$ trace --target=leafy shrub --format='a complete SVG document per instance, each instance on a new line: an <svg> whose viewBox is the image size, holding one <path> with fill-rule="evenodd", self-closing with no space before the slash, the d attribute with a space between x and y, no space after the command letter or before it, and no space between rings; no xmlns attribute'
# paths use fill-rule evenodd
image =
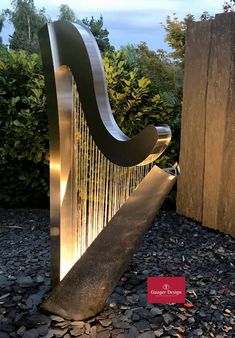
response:
<svg viewBox="0 0 235 338"><path fill-rule="evenodd" d="M180 121L180 103L177 97L170 92L156 92L156 89L151 86L151 81L147 78L141 75L141 70L132 67L128 64L125 51L120 51L108 56L104 57L104 64L110 99L115 118L121 128L126 135L133 136L142 130L144 126L151 124L155 125L168 124L172 129L173 137L170 145L161 157L157 161L158 165L164 167L172 164L178 160Z"/></svg>
<svg viewBox="0 0 235 338"><path fill-rule="evenodd" d="M29 204L32 206L42 206L47 204L48 180L48 137L46 107L46 103L44 89L44 79L42 73L40 58L37 54L29 54L24 51L8 51L2 48L0 51L0 104L1 118L0 127L1 131L0 146L0 203L9 206L24 206Z"/></svg>

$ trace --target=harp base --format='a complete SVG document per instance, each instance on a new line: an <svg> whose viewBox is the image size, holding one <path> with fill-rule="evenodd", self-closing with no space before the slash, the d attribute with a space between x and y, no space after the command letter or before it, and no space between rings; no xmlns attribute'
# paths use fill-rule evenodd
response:
<svg viewBox="0 0 235 338"><path fill-rule="evenodd" d="M96 315L102 310L108 297L112 292L119 280L131 257L138 246L144 234L151 224L156 214L176 180L177 170L176 171L176 176L155 166L145 177L137 188L97 237L78 261L74 265L41 306L44 310L61 315L64 319L83 320Z"/></svg>

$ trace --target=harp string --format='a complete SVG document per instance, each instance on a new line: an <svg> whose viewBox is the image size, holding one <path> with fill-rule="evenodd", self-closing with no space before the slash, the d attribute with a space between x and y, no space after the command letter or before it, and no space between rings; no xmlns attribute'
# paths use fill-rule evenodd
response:
<svg viewBox="0 0 235 338"><path fill-rule="evenodd" d="M81 256L102 230L105 226L127 199L153 166L152 163L144 166L126 167L122 167L114 164L106 158L96 146L90 134L81 105L75 83L74 81L73 86L74 113L76 124L75 128L76 132L77 148L77 195L77 221L76 225L77 229L76 233L77 239L77 259Z"/></svg>

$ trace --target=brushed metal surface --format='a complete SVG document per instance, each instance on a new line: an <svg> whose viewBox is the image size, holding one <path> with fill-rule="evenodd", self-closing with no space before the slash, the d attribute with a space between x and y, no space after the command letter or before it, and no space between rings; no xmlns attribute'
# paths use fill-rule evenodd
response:
<svg viewBox="0 0 235 338"><path fill-rule="evenodd" d="M86 319L95 315L102 310L106 300L111 293L120 278L130 259L163 202L166 196L171 189L176 180L176 177L179 173L179 167L176 165L170 170L165 171L155 166L152 169L145 177L137 188L106 226L64 278L53 291L46 301L42 305L43 309L60 315L64 318L78 320Z"/></svg>

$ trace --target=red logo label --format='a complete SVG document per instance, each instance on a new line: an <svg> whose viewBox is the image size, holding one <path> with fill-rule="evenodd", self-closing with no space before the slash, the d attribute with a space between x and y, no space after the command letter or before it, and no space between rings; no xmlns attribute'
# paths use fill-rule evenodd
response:
<svg viewBox="0 0 235 338"><path fill-rule="evenodd" d="M148 303L185 303L185 277L148 277L147 285L148 291L148 295L147 297Z"/></svg>

